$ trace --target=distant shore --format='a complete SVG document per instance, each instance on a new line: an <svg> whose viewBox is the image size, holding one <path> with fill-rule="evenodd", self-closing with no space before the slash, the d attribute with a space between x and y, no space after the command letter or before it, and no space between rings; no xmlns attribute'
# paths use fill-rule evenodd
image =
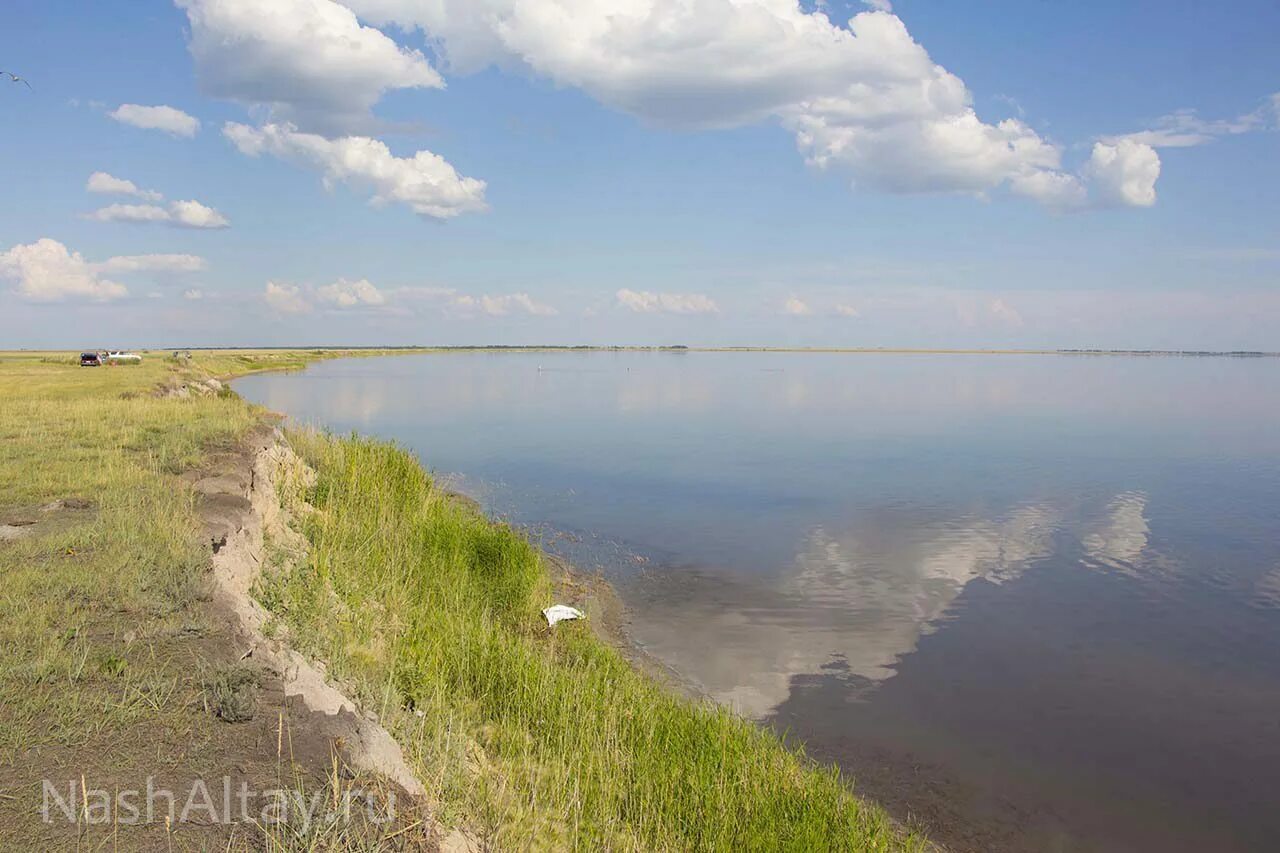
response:
<svg viewBox="0 0 1280 853"><path fill-rule="evenodd" d="M1055 355L1078 356L1182 357L1280 358L1280 351L1230 350L1117 349L1103 348L1008 348L855 347L629 345L499 345L479 345L390 346L386 345L341 346L337 345L241 347L212 347L152 346L139 348L144 353L192 352L217 353L243 353L247 352L317 354L406 354L447 352L661 352L686 353L902 354L945 355ZM0 351L0 355L65 355L68 349L17 349Z"/></svg>

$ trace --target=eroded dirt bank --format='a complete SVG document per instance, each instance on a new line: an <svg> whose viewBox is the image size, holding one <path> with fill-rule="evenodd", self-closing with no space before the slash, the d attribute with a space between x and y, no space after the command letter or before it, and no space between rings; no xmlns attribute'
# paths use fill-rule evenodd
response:
<svg viewBox="0 0 1280 853"><path fill-rule="evenodd" d="M484 846L471 835L444 827L435 822L424 788L407 763L400 746L378 722L376 715L353 702L328 678L323 662L308 660L288 645L286 637L268 635L269 614L251 594L268 546L301 555L307 550L307 541L291 527L283 512L276 486L282 476L305 482L312 476L277 428L263 428L252 433L241 448L216 458L203 470L187 475L198 498L197 508L212 555L213 607L225 620L240 649L239 659L260 669L264 691L281 694L295 743L305 743L304 756L314 756L323 744L326 760L319 770L331 770L335 760L353 778L371 779L392 793L397 807L397 824L407 831L391 840L396 846L461 851L481 850Z"/></svg>

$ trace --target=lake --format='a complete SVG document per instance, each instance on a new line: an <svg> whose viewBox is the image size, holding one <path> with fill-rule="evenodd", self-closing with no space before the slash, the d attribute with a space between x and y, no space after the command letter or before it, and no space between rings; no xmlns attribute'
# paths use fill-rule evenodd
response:
<svg viewBox="0 0 1280 853"><path fill-rule="evenodd" d="M628 606L628 637L698 690L804 743L810 753L844 767L861 792L960 850L1280 850L1280 387L1278 359L1021 355L541 351L428 354L324 362L296 374L260 374L235 381L240 394L307 423L394 439L413 449L436 474L579 566L604 572Z"/></svg>

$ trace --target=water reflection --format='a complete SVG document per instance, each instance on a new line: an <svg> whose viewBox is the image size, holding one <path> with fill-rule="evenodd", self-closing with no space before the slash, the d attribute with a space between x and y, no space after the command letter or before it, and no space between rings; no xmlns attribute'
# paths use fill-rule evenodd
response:
<svg viewBox="0 0 1280 853"><path fill-rule="evenodd" d="M398 439L512 522L551 532L546 541L582 565L607 570L630 609L633 638L708 694L754 718L780 719L816 752L843 762L887 801L919 815L922 803L938 802L936 831L956 849L1206 849L1266 849L1280 846L1280 821L1258 818L1280 795L1280 744L1273 712L1280 702L1280 429L1280 361L1258 360L779 355L511 353L327 362L299 375L251 377L236 383L242 394L299 419ZM977 828L1002 809L1013 840L1002 845ZM938 796L935 779L953 779L966 794ZM1186 815L1218 815L1192 826ZM1034 822L1040 835L1017 835Z"/></svg>
<svg viewBox="0 0 1280 853"><path fill-rule="evenodd" d="M1126 492L1115 497L1108 506L1106 515L1102 522L1084 537L1083 543L1087 556L1104 567L1135 576L1139 575L1138 562L1147 546L1150 530L1145 513L1147 502L1147 496L1139 492Z"/></svg>
<svg viewBox="0 0 1280 853"><path fill-rule="evenodd" d="M1012 580L1050 552L1060 513L1043 504L1018 507L996 520L964 519L941 523L883 515L839 530L816 526L805 536L790 572L771 577L743 577L731 571L685 570L662 576L636 603L635 639L711 696L751 717L761 718L786 699L796 676L820 673L836 664L864 689L893 675L897 662L942 622L967 585L978 579L997 584Z"/></svg>

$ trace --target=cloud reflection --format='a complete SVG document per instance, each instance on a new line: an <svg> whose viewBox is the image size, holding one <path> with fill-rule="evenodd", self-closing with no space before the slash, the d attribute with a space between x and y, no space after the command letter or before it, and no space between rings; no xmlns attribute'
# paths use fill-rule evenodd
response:
<svg viewBox="0 0 1280 853"><path fill-rule="evenodd" d="M1025 505L999 519L937 524L868 525L840 532L817 526L805 537L792 572L781 578L743 577L730 572L703 572L664 576L660 593L636 606L635 638L709 695L751 717L762 717L788 697L794 675L817 672L835 661L850 674L875 682L891 677L898 661L943 619L967 585L979 578L998 584L1016 577L1035 561L1049 554L1059 514L1045 505Z"/></svg>
<svg viewBox="0 0 1280 853"><path fill-rule="evenodd" d="M1125 492L1114 497L1108 505L1105 517L1093 530L1082 537L1082 544L1088 558L1104 567L1133 576L1138 576L1138 563L1148 545L1150 529L1146 516L1147 496L1140 492Z"/></svg>

